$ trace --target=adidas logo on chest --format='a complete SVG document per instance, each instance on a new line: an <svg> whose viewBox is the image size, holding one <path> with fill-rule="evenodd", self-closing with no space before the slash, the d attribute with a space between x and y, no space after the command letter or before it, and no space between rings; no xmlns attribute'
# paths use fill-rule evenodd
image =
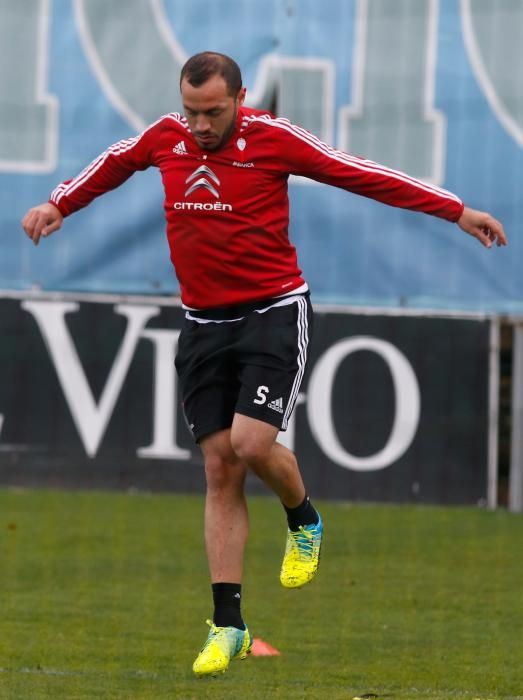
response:
<svg viewBox="0 0 523 700"><path fill-rule="evenodd" d="M187 151L186 146L184 141L182 139L172 150L173 152L178 155L187 155Z"/></svg>

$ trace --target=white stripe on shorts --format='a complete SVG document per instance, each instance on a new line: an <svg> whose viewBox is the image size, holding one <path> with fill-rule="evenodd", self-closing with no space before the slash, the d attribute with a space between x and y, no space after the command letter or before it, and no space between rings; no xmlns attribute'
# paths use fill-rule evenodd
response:
<svg viewBox="0 0 523 700"><path fill-rule="evenodd" d="M286 429L297 399L305 370L307 355L308 339L308 327L307 302L305 297L297 297L298 309L298 318L297 322L298 328L298 358L297 356L298 369L291 391L289 399L282 423L282 429Z"/></svg>

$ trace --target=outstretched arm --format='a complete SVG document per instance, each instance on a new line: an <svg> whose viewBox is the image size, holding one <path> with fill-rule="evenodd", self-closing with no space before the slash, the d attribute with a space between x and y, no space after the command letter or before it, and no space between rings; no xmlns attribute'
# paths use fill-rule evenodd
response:
<svg viewBox="0 0 523 700"><path fill-rule="evenodd" d="M35 245L38 245L41 236L46 237L61 227L63 220L63 216L57 207L50 203L43 203L29 210L22 220L22 225L25 232Z"/></svg>
<svg viewBox="0 0 523 700"><path fill-rule="evenodd" d="M506 236L502 224L488 213L465 207L460 218L458 219L457 223L461 229L479 240L483 246L490 248L494 242L499 246L503 246L507 244Z"/></svg>
<svg viewBox="0 0 523 700"><path fill-rule="evenodd" d="M46 237L61 227L65 217L86 206L96 197L117 187L127 180L134 172L145 169L153 164L153 155L154 145L162 132L163 118L137 136L120 141L111 146L94 160L76 177L58 185L52 193L49 201L31 208L22 219L22 225L25 232L36 246L42 237Z"/></svg>
<svg viewBox="0 0 523 700"><path fill-rule="evenodd" d="M263 115L259 117L253 117L252 121L262 124L271 130L272 142L278 145L278 156L290 173L301 175L371 198L389 205L419 211L455 222L466 232L478 239L485 247L490 248L494 242L499 246L506 245L507 241L502 225L488 213L478 211L464 206L460 198L453 193L431 184L417 180L409 175L364 158L353 156L330 146L302 128L284 119Z"/></svg>

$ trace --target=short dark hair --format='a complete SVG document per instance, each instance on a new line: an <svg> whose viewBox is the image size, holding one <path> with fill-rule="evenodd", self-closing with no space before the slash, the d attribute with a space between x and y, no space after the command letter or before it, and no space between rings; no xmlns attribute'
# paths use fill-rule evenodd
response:
<svg viewBox="0 0 523 700"><path fill-rule="evenodd" d="M218 75L223 78L227 86L229 95L235 97L242 87L242 78L240 69L237 63L230 57L220 53L207 51L196 54L189 58L182 68L180 76L180 88L184 78L194 87L199 87L213 76Z"/></svg>

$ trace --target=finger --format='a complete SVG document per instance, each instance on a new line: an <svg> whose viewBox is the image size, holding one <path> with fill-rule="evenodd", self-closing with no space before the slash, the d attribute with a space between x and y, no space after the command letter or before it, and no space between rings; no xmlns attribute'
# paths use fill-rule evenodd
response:
<svg viewBox="0 0 523 700"><path fill-rule="evenodd" d="M32 238L33 229L34 225L35 213L33 210L29 210L22 220L22 226L26 234L31 238Z"/></svg>
<svg viewBox="0 0 523 700"><path fill-rule="evenodd" d="M43 230L46 224L46 219L41 213L37 213L36 219L33 225L32 239L35 246L38 245L43 232Z"/></svg>
<svg viewBox="0 0 523 700"><path fill-rule="evenodd" d="M492 248L492 242L489 237L482 228L477 228L473 230L473 235L487 248Z"/></svg>
<svg viewBox="0 0 523 700"><path fill-rule="evenodd" d="M488 234L493 243L496 243L497 246L502 246L507 245L507 241L503 231L498 233L490 228Z"/></svg>
<svg viewBox="0 0 523 700"><path fill-rule="evenodd" d="M32 241L37 246L41 235L41 227L39 224L37 216L33 221L29 235Z"/></svg>
<svg viewBox="0 0 523 700"><path fill-rule="evenodd" d="M41 232L42 224L41 214L37 211L33 211L28 214L25 229L28 236L34 241L35 236L39 237Z"/></svg>
<svg viewBox="0 0 523 700"><path fill-rule="evenodd" d="M39 243L39 241L41 236L41 232L37 231L35 231L32 236L32 241L36 247Z"/></svg>
<svg viewBox="0 0 523 700"><path fill-rule="evenodd" d="M61 222L57 220L53 220L44 227L42 231L42 236L46 237L54 232L60 228L61 224Z"/></svg>
<svg viewBox="0 0 523 700"><path fill-rule="evenodd" d="M499 228L496 230L497 244L501 246L502 245L507 245L507 239L503 226L499 223Z"/></svg>
<svg viewBox="0 0 523 700"><path fill-rule="evenodd" d="M492 217L489 217L488 221L487 226L492 235L492 240L497 242L498 245L506 245L507 241L504 229L501 223Z"/></svg>

